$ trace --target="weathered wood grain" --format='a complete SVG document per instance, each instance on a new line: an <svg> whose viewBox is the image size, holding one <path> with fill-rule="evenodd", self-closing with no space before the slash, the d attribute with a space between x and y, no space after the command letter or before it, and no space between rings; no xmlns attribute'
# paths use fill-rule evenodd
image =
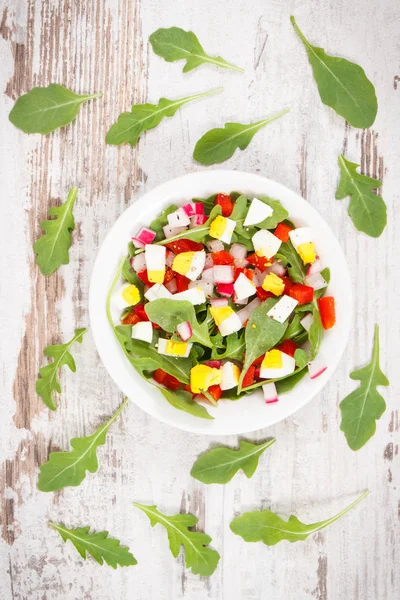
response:
<svg viewBox="0 0 400 600"><path fill-rule="evenodd" d="M0 431L0 594L1 600L215 599L392 600L400 597L399 393L398 340L400 329L398 263L399 188L398 181L400 119L399 6L390 0L322 1L318 3L277 0L236 0L229 5L203 0L164 2L157 0L0 0L0 80L3 99L0 110L2 188L0 228L1 282L0 338L2 362L2 383ZM287 105L292 112L257 135L246 152L236 154L223 166L262 173L298 191L320 211L340 239L348 259L354 284L355 312L353 332L343 360L329 384L314 401L287 421L249 437L255 440L274 435L278 443L261 459L259 469L250 481L241 474L226 486L205 486L189 477L196 456L214 442L236 444L236 437L207 439L175 430L150 418L133 405L128 407L99 452L100 472L87 477L79 488L46 495L36 490L38 468L52 449L67 449L70 438L89 433L116 408L122 397L101 365L89 334L75 352L78 373L62 372L62 392L59 411L51 415L34 393L34 384L46 345L68 339L76 327L88 325L87 301L90 272L100 243L117 216L144 191L172 177L201 168L190 159L196 140L208 129L230 120L254 120L273 113ZM330 52L360 62L375 84L379 101L378 117L371 131L356 131L321 103L305 53L289 24L291 12L312 41ZM385 392L388 406L371 441L357 454L350 451L340 430L339 402L354 386L347 373L368 359L375 321L380 323L383 368L392 384ZM268 507L285 516L293 512L306 521L327 517L368 486L372 493L361 507L336 524L303 543L266 548L258 544L245 544L228 530L230 520L245 509ZM104 98L84 106L73 124L46 137L24 135L6 119L15 99L35 85L59 82L80 93L102 91ZM186 571L182 556L176 562L169 552L166 534L160 526L151 530L147 518L132 507L132 501L156 503L162 511L193 511L221 554L221 563L212 578L199 578ZM377 241L357 233L347 215L347 201L333 200L338 178L337 156L342 151L365 172L384 181L381 192L388 206L388 227ZM188 106L140 139L137 149L106 147L104 140L107 129L131 103L204 91L223 84L225 93ZM35 266L32 245L50 206L64 199L72 184L80 188L75 210L76 225L70 263L46 280ZM206 48L245 68L245 75L204 67L184 76L181 63L167 64L149 51L148 35L158 27L172 25L193 29ZM90 560L85 562L46 525L49 519L71 526L87 525L106 530L131 547L139 566L113 571Z"/></svg>

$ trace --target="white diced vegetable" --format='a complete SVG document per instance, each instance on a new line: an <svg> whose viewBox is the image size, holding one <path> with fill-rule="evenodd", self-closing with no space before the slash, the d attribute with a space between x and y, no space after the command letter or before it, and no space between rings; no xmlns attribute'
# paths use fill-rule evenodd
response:
<svg viewBox="0 0 400 600"><path fill-rule="evenodd" d="M283 323L289 317L298 303L298 301L284 294L277 303L269 310L267 315L281 323Z"/></svg>
<svg viewBox="0 0 400 600"><path fill-rule="evenodd" d="M278 251L282 242L273 234L267 230L261 230L252 236L252 240L255 251L258 255L266 257L268 259L272 258Z"/></svg>
<svg viewBox="0 0 400 600"><path fill-rule="evenodd" d="M150 343L152 342L153 329L151 321L143 321L137 323L132 326L132 331L131 338L135 339Z"/></svg>
<svg viewBox="0 0 400 600"><path fill-rule="evenodd" d="M254 225L260 223L273 214L273 209L267 204L263 202L256 198L254 198L251 203L244 222L244 226L246 227Z"/></svg>

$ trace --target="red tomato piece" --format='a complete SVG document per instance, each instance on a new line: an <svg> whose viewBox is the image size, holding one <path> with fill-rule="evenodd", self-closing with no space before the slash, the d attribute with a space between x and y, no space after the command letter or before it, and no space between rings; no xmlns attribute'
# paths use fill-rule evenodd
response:
<svg viewBox="0 0 400 600"><path fill-rule="evenodd" d="M253 281L254 273L255 272L251 269L240 267L239 267L235 269L234 274L234 278L235 282L236 280L242 272L250 281Z"/></svg>
<svg viewBox="0 0 400 600"><path fill-rule="evenodd" d="M177 292L187 291L190 281L188 278L176 272L175 277L177 285Z"/></svg>
<svg viewBox="0 0 400 600"><path fill-rule="evenodd" d="M262 272L269 266L271 265L271 262L265 257L258 256L255 252L247 257L248 262L257 268Z"/></svg>
<svg viewBox="0 0 400 600"><path fill-rule="evenodd" d="M263 354L254 361L253 361L252 365L256 366L260 366L261 365L264 358L265 354Z"/></svg>
<svg viewBox="0 0 400 600"><path fill-rule="evenodd" d="M153 375L153 378L157 383L162 384L164 383L164 380L167 374L166 372L159 368L159 369L156 370Z"/></svg>
<svg viewBox="0 0 400 600"><path fill-rule="evenodd" d="M177 390L181 385L181 384L178 379L171 375L167 373L166 372L163 384L166 388L173 390Z"/></svg>
<svg viewBox="0 0 400 600"><path fill-rule="evenodd" d="M130 312L121 322L122 324L127 325L133 325L141 321L142 320L138 317L133 308Z"/></svg>
<svg viewBox="0 0 400 600"><path fill-rule="evenodd" d="M175 275L174 273L170 267L167 267L165 272L164 279L163 283L165 284L171 282Z"/></svg>
<svg viewBox="0 0 400 600"><path fill-rule="evenodd" d="M229 217L231 214L233 210L233 205L231 197L229 195L221 194L217 194L214 204L216 205L220 205L222 210L222 215L225 217Z"/></svg>
<svg viewBox="0 0 400 600"><path fill-rule="evenodd" d="M287 291L285 285L285 293L296 300L297 300L299 305L305 304L309 303L313 301L314 294L314 290L312 287L304 285L299 283L294 283L296 284L291 285Z"/></svg>
<svg viewBox="0 0 400 600"><path fill-rule="evenodd" d="M289 295L289 290L295 285L293 281L287 276L283 276L282 279L285 285L284 292L284 294Z"/></svg>
<svg viewBox="0 0 400 600"><path fill-rule="evenodd" d="M261 302L262 302L269 298L274 297L275 297L273 293L271 292L266 291L260 286L256 288L256 290L257 296Z"/></svg>
<svg viewBox="0 0 400 600"><path fill-rule="evenodd" d="M234 263L234 259L232 255L227 251L226 250L222 250L222 251L211 253L212 260L214 265L231 265Z"/></svg>
<svg viewBox="0 0 400 600"><path fill-rule="evenodd" d="M149 321L149 319L146 313L144 308L144 304L139 304L134 307L134 311L141 321Z"/></svg>
<svg viewBox="0 0 400 600"><path fill-rule="evenodd" d="M318 299L318 305L320 313L322 324L325 330L332 328L335 324L336 320L335 303L334 297L330 296L326 296Z"/></svg>
<svg viewBox="0 0 400 600"><path fill-rule="evenodd" d="M297 348L297 347L296 343L292 340L287 339L277 346L277 349L286 354L292 357L294 357L295 352Z"/></svg>
<svg viewBox="0 0 400 600"><path fill-rule="evenodd" d="M220 399L220 398L222 394L222 391L220 386L218 385L213 385L215 386L211 386L208 388L208 392L216 402L217 401Z"/></svg>
<svg viewBox="0 0 400 600"><path fill-rule="evenodd" d="M143 270L137 273L138 278L146 285L148 286L152 286L154 284L149 281L147 271L146 269Z"/></svg>
<svg viewBox="0 0 400 600"><path fill-rule="evenodd" d="M183 252L196 251L200 251L204 250L203 244L193 241L189 239L183 239L167 243L165 246L175 254L179 254Z"/></svg>
<svg viewBox="0 0 400 600"><path fill-rule="evenodd" d="M289 238L289 232L293 230L293 228L283 223L279 223L277 227L274 232L274 235L280 239L284 243L288 242Z"/></svg>
<svg viewBox="0 0 400 600"><path fill-rule="evenodd" d="M251 365L247 371L244 377L242 385L243 388L247 387L251 385L255 382L255 376L256 366L252 365Z"/></svg>

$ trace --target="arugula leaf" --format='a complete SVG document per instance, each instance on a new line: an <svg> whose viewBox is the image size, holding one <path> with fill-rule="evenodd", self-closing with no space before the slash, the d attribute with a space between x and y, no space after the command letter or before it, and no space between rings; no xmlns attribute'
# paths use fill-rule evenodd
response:
<svg viewBox="0 0 400 600"><path fill-rule="evenodd" d="M163 298L146 303L145 308L146 313L150 320L160 326L167 332L175 333L178 325L184 322L189 322L192 329L192 335L189 341L195 343L199 343L207 347L212 348L212 344L209 335L208 326L207 322L199 323L196 317L196 313L192 304L187 301L168 299Z"/></svg>
<svg viewBox="0 0 400 600"><path fill-rule="evenodd" d="M251 240L252 236L256 233L255 227L244 227L243 225L247 215L248 211L248 198L244 195L240 195L237 199L234 204L233 210L231 214L230 218L236 222L235 231L235 235L246 239Z"/></svg>
<svg viewBox="0 0 400 600"><path fill-rule="evenodd" d="M42 399L46 406L52 410L56 410L57 406L53 396L53 392L61 393L61 388L58 376L58 369L65 365L69 367L72 372L76 372L76 365L73 357L69 351L70 347L76 342L82 343L83 336L87 331L86 327L80 329L76 329L73 338L68 342L64 344L54 345L47 346L44 350L44 355L51 358L55 358L53 362L39 369L39 378L36 382L35 388L37 393Z"/></svg>
<svg viewBox="0 0 400 600"><path fill-rule="evenodd" d="M279 223L285 220L289 215L288 211L284 208L279 200L274 200L267 197L259 197L258 199L268 205L274 210L273 214L268 217L260 223L256 224L256 227L262 229L275 229Z"/></svg>
<svg viewBox="0 0 400 600"><path fill-rule="evenodd" d="M298 335L304 333L304 329L300 323L301 318L299 314L295 313L292 320L289 324L287 329L283 337L283 340L288 339L292 339Z"/></svg>
<svg viewBox="0 0 400 600"><path fill-rule="evenodd" d="M69 529L61 525L49 521L49 525L59 533L65 543L69 539L85 561L89 553L101 566L105 562L116 570L117 566L125 566L136 565L137 561L126 546L121 546L119 540L114 538L108 538L108 531L102 531L95 533L89 533L90 526L73 529Z"/></svg>
<svg viewBox="0 0 400 600"><path fill-rule="evenodd" d="M315 358L319 350L323 337L324 331L321 318L320 313L316 304L314 304L313 314L313 319L312 323L308 332L308 337L311 347L311 359Z"/></svg>
<svg viewBox="0 0 400 600"><path fill-rule="evenodd" d="M167 239L161 240L156 243L159 245L164 245L176 241L183 239L189 239L198 242L204 242L207 235L210 229L211 222L219 215L221 214L221 206L216 204L213 208L207 220L203 225L195 227L189 230L185 230L178 234Z"/></svg>
<svg viewBox="0 0 400 600"><path fill-rule="evenodd" d="M37 254L36 261L43 275L51 275L60 265L69 263L69 249L71 245L71 233L74 229L75 225L73 214L73 209L77 194L77 187L72 187L64 204L49 209L49 215L57 217L54 219L41 221L40 228L46 233L36 241L33 247L35 253Z"/></svg>
<svg viewBox="0 0 400 600"><path fill-rule="evenodd" d="M27 93L19 97L9 115L9 119L12 124L26 133L36 133L47 134L72 122L79 112L81 105L89 100L101 97L102 93L87 95L82 95L76 94L70 90L58 84L51 84L47 87L35 87Z"/></svg>
<svg viewBox="0 0 400 600"><path fill-rule="evenodd" d="M241 361L245 347L244 331L229 334L224 339L219 332L211 338L213 343L211 358L216 360L229 359ZM220 344L222 344L222 352L219 352Z"/></svg>
<svg viewBox="0 0 400 600"><path fill-rule="evenodd" d="M86 471L93 473L97 471L98 467L98 462L96 452L98 447L105 443L107 434L110 427L122 411L128 402L127 397L119 408L110 419L96 430L91 436L78 438L72 438L70 443L73 449L72 451L60 452L54 452L50 454L49 461L41 465L38 486L39 490L45 492L56 491L68 486L79 486L86 476Z"/></svg>
<svg viewBox="0 0 400 600"><path fill-rule="evenodd" d="M301 258L295 249L290 240L287 242L282 243L276 255L276 258L282 261L282 262L287 269L292 280L297 283L304 283L305 269L303 262Z"/></svg>
<svg viewBox="0 0 400 600"><path fill-rule="evenodd" d="M265 301L252 312L245 330L246 355L238 386L238 391L241 391L244 377L249 367L256 359L269 350L278 343L286 331L288 322L280 323L267 315L268 312L277 301L272 298Z"/></svg>
<svg viewBox="0 0 400 600"><path fill-rule="evenodd" d="M235 70L241 72L245 72L241 68L229 63L219 56L213 57L206 54L197 37L193 32L176 27L161 28L151 34L149 38L154 53L168 62L173 62L181 60L187 60L183 68L183 72L188 72L196 68L202 64L207 63L220 67Z"/></svg>
<svg viewBox="0 0 400 600"><path fill-rule="evenodd" d="M223 90L223 87L203 93L174 100L170 100L162 97L157 105L151 104L140 104L132 106L131 112L126 112L119 115L117 123L111 126L106 136L106 143L112 145L119 145L125 143L129 143L133 148L136 144L141 134L146 131L157 127L164 118L174 116L178 109L187 103L197 99L205 97Z"/></svg>
<svg viewBox="0 0 400 600"><path fill-rule="evenodd" d="M233 520L230 525L231 530L236 534L242 537L245 542L256 542L261 541L268 546L272 546L283 540L293 542L305 540L308 536L327 527L339 519L355 506L369 494L369 490L366 490L360 497L336 515L326 520L310 524L303 524L296 516L291 515L287 521L284 520L275 513L266 510L247 512Z"/></svg>
<svg viewBox="0 0 400 600"><path fill-rule="evenodd" d="M217 195L218 194L214 194L205 199L203 198L193 198L193 202L198 202L204 204L204 207L206 211L211 211L214 206Z"/></svg>
<svg viewBox="0 0 400 600"><path fill-rule="evenodd" d="M372 237L379 237L385 228L387 221L386 206L384 200L378 195L371 191L378 188L382 185L382 182L356 172L359 164L348 161L343 155L339 155L339 164L341 171L341 178L336 193L336 199L341 200L347 196L351 197L348 208L348 213L351 218L356 229L363 232Z"/></svg>
<svg viewBox="0 0 400 600"><path fill-rule="evenodd" d="M141 300L143 300L144 293L144 285L143 281L139 278L134 270L131 265L130 258L127 257L124 261L122 266L121 275L128 283L133 284L137 287L140 293Z"/></svg>
<svg viewBox="0 0 400 600"><path fill-rule="evenodd" d="M295 29L306 49L322 102L335 110L341 116L348 121L350 125L360 128L368 128L374 123L378 107L374 86L367 77L363 69L358 65L345 59L328 55L322 48L311 45L304 36L298 27L293 16L290 16L291 21Z"/></svg>
<svg viewBox="0 0 400 600"><path fill-rule="evenodd" d="M324 278L327 284L329 284L331 276L330 271L331 270L327 267L328 268L324 268L321 272L322 277ZM325 293L327 289L327 285L326 287L314 291L314 299L317 299L322 297Z"/></svg>
<svg viewBox="0 0 400 600"><path fill-rule="evenodd" d="M241 439L239 443L239 448L235 450L227 447L222 446L212 449L198 457L193 466L191 472L192 477L206 484L224 484L231 480L241 468L248 478L252 477L258 465L259 458L263 452L273 444L276 440L272 438L261 444L255 444Z"/></svg>
<svg viewBox="0 0 400 600"><path fill-rule="evenodd" d="M281 112L266 119L253 123L245 124L229 122L224 125L224 128L218 128L212 129L207 132L197 141L193 155L194 160L204 165L208 165L223 162L232 156L237 149L243 150L247 148L255 134L266 125L287 113L290 109L286 109Z"/></svg>
<svg viewBox="0 0 400 600"><path fill-rule="evenodd" d="M307 354L303 349L299 348L298 347L295 351L294 356L297 368L302 369L308 365L310 359L309 358Z"/></svg>
<svg viewBox="0 0 400 600"><path fill-rule="evenodd" d="M380 369L379 326L375 325L373 349L371 362L366 366L351 373L350 376L351 379L360 381L360 387L348 395L339 405L342 415L342 419L340 428L344 433L348 444L351 449L355 451L363 447L370 438L375 434L376 428L376 420L380 419L386 408L386 404L383 398L377 390L377 386L388 386L389 382L387 378Z"/></svg>
<svg viewBox="0 0 400 600"><path fill-rule="evenodd" d="M174 212L178 209L178 206L172 204L165 209L159 216L150 223L150 229L156 233L155 242L164 239L163 227L168 224L168 215Z"/></svg>
<svg viewBox="0 0 400 600"><path fill-rule="evenodd" d="M147 505L136 503L133 505L142 510L148 517L153 528L157 524L161 524L166 529L168 537L171 552L176 559L180 551L181 545L183 545L185 550L185 563L187 568L191 568L193 574L198 574L202 576L208 576L212 574L217 567L220 557L217 551L209 547L210 542L212 541L211 537L202 532L189 530L197 524L198 520L193 514L179 514L172 516L165 515L159 511L155 505Z"/></svg>
<svg viewBox="0 0 400 600"><path fill-rule="evenodd" d="M304 377L308 371L305 367L300 370L295 371L294 373L276 382L276 388L278 394L282 394L292 390Z"/></svg>
<svg viewBox="0 0 400 600"><path fill-rule="evenodd" d="M173 407L193 415L197 417L211 420L215 419L208 412L204 406L194 400L193 399L191 393L183 390L171 390L157 386L160 391L166 399Z"/></svg>

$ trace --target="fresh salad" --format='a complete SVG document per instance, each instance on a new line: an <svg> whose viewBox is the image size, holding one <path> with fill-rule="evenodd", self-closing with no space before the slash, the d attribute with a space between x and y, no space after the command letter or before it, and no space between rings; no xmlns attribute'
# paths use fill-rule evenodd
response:
<svg viewBox="0 0 400 600"><path fill-rule="evenodd" d="M107 314L116 336L132 366L153 385L158 387L168 401L177 408L203 418L212 418L206 409L207 402L215 406L223 400L236 400L261 387L267 404L278 402L279 395L291 389L307 374L312 380L318 377L328 368L319 350L324 331L335 326L335 301L326 292L330 277L329 269L322 264L313 241L313 231L308 227L296 227L279 201L267 197L251 198L233 191L230 195L219 193L205 199L195 199L180 206L171 205L153 222L137 231L128 246L128 256L123 259L108 296Z"/></svg>

